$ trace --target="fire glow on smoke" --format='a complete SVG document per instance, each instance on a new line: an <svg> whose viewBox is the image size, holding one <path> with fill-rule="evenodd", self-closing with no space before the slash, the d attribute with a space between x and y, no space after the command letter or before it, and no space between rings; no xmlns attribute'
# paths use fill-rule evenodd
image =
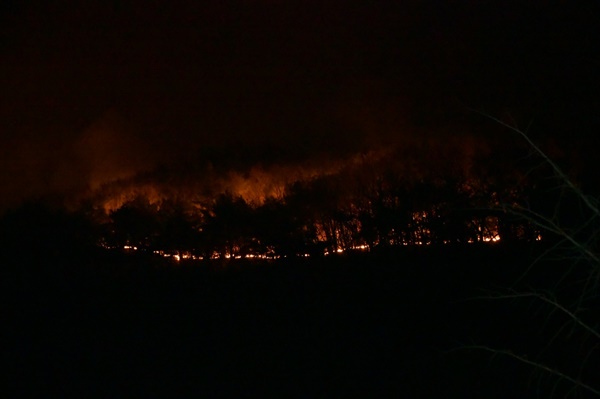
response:
<svg viewBox="0 0 600 399"><path fill-rule="evenodd" d="M467 198L480 209L497 205L499 195L518 196L517 190L504 193L492 192L477 160L486 154L485 147L478 154L473 145L460 146L458 141L453 144L431 142L365 152L342 158L267 165L256 165L246 168L214 167L209 164L193 173L170 170L142 173L103 184L88 193L88 198L107 214L138 198L144 198L146 202L160 208L163 202L171 200L194 205L188 208L203 218L217 217L212 210L217 198L225 194L233 199L240 199L252 212L269 202L291 207L287 211L309 213L309 217L297 215L304 224L303 229L314 234L304 243L312 248L312 252L300 249L293 255L307 257L311 254L332 255L350 251L361 252L380 246L425 246L434 244L475 243L495 243L501 240L498 216L488 215L475 216L460 221L459 236L453 237L450 231L457 226L444 227L452 202L458 198ZM158 247L151 248L154 254L178 261L190 259L275 259L285 255L259 237L245 235L244 240L233 239L223 247L207 251L188 249L174 250ZM145 246L130 241L119 247L128 251L136 251ZM386 220L385 212L391 212L396 221ZM372 222L384 224L373 228ZM463 228L470 232L465 235Z"/></svg>

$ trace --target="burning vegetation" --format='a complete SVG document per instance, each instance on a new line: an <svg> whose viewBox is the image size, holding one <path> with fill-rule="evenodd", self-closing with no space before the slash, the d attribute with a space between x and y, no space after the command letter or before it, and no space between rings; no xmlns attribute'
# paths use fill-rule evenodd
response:
<svg viewBox="0 0 600 399"><path fill-rule="evenodd" d="M506 242L521 240L532 241L541 239L540 232L532 226L511 216L506 208L532 200L526 177L515 170L505 170L502 176L496 176L485 151L480 151L478 157L467 151L446 144L417 155L413 149L391 149L352 156L344 160L330 161L319 169L315 165L255 167L245 172L230 170L219 174L209 167L202 179L177 182L181 189L152 178L116 182L95 193L91 207L95 212L96 223L102 227L101 245L106 248L142 251L176 259L207 259L274 258L296 256L319 256L397 246L442 245ZM451 154L458 158L451 161Z"/></svg>
<svg viewBox="0 0 600 399"><path fill-rule="evenodd" d="M341 158L281 164L273 163L244 168L210 164L185 173L166 167L109 182L91 189L70 212L88 221L90 241L100 248L142 252L176 260L239 259L322 256L351 252L363 252L392 247L454 245L541 240L539 229L511 213L512 208L525 205L533 209L547 205L547 188L535 182L543 181L524 162L531 161L513 146L511 152L492 152L489 145L457 139L449 141L422 140L378 150L373 150ZM43 221L38 217L27 222L32 226ZM8 220L19 211L8 214L4 219ZM40 233L41 240L53 234Z"/></svg>

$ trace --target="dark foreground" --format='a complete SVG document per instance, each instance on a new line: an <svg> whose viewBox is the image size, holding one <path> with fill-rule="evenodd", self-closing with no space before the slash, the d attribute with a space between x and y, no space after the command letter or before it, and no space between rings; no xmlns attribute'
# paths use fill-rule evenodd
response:
<svg viewBox="0 0 600 399"><path fill-rule="evenodd" d="M472 247L438 249L408 249L386 253L264 263L171 264L157 258L101 252L57 260L41 260L34 257L6 261L8 322L2 327L10 336L2 351L10 367L6 373L17 396L93 398L180 397L216 398L243 397L322 398L358 397L373 398L523 398L548 397L556 386L553 381L510 359L465 347L474 343L519 351L540 341L540 323L532 322L528 306L511 300L501 303L474 298L510 286L531 261L531 248Z"/></svg>

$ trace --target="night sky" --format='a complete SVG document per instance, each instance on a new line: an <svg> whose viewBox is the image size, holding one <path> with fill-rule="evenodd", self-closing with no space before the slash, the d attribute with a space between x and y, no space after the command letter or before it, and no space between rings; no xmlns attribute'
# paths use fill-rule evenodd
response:
<svg viewBox="0 0 600 399"><path fill-rule="evenodd" d="M79 194L119 179L130 179L162 170L179 175L202 173L207 169L265 167L325 162L420 137L443 141L452 136L486 137L489 125L469 107L527 126L532 121L532 137L590 139L600 128L599 52L600 2L468 1L323 2L270 0L169 2L155 0L140 2L117 1L3 2L0 27L0 209L32 197Z"/></svg>

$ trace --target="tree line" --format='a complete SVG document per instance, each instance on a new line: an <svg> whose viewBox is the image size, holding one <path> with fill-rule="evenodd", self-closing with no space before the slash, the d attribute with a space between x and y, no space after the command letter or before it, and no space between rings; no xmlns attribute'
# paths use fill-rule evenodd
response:
<svg viewBox="0 0 600 399"><path fill-rule="evenodd" d="M263 255L277 256L318 255L351 250L363 250L393 246L459 244L494 241L532 241L541 238L541 232L531 224L510 213L508 209L517 204L543 205L545 188L531 183L530 177L515 168L500 170L487 159L476 160L468 172L426 170L413 166L404 158L394 161L389 157L378 162L360 162L333 173L289 184L280 198L268 198L260 203L249 202L232 192L220 193L212 201L204 202L165 200L153 203L142 197L132 199L105 216L103 238L109 247L130 247L191 254L204 258Z"/></svg>
<svg viewBox="0 0 600 399"><path fill-rule="evenodd" d="M155 203L142 196L130 199L117 208L107 213L97 204L89 203L74 211L44 208L41 204L29 203L7 213L0 220L0 230L4 242L13 242L12 247L32 245L54 251L74 245L92 244L110 248L129 248L171 254L186 254L204 258L264 255L272 256L318 255L351 250L362 250L407 245L463 244L490 241L532 241L540 238L542 233L534 225L511 213L510 209L519 204L542 211L548 202L548 189L537 175L544 172L522 172L522 165L513 165L498 155L496 161L487 152L469 159L469 168L464 167L465 162L451 159L442 163L413 152L396 150L378 159L358 160L335 172L289 184L280 198L267 198L261 203L250 202L233 192L220 193L211 200L179 199L164 199ZM517 159L527 159L516 153Z"/></svg>

